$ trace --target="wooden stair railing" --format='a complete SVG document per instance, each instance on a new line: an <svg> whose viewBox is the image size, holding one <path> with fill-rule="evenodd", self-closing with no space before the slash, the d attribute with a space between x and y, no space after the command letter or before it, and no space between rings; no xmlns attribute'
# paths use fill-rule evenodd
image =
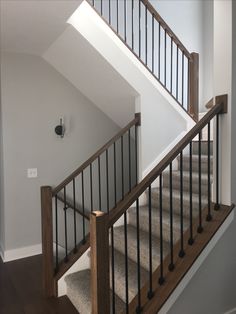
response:
<svg viewBox="0 0 236 314"><path fill-rule="evenodd" d="M93 233L90 238L91 250L91 285L92 313L110 313L110 288L110 278L114 277L113 244L114 239L109 242L109 234L117 221L124 216L124 233L127 227L127 222L125 218L128 209L132 206L136 207L137 243L137 283L138 291L137 295L130 303L126 303L126 313L157 313L205 247L232 210L234 206L227 206L220 204L219 177L219 120L221 115L227 113L227 95L215 97L215 104L212 108L183 138L140 183L138 183L124 199L120 201L117 207L109 213L102 213L98 211L91 214L91 229ZM169 243L170 251L167 257L163 258L162 203L161 197L158 211L160 216L158 224L154 227L160 230L160 263L157 269L150 269L148 282L142 287L140 277L139 210L140 206L139 201L147 190L149 194L149 216L152 211L150 192L154 181L159 183L158 188L162 196L162 173L168 169L170 176L170 183L169 187L170 193L170 234ZM189 185L190 193L189 206L190 214L188 231L184 232L183 225L183 168L180 167L180 240L175 244L173 240L173 226L172 189L172 163L178 156L182 161L184 152L188 147L190 151ZM198 135L198 173L199 195L199 211L194 219L192 209L192 141ZM202 209L201 190L201 164L202 160L201 149L201 133L204 127L208 127L207 174L207 206ZM215 193L215 200L211 195L210 134L210 125L215 117L216 121L216 148L214 155L216 166L214 172L215 180L213 186ZM152 229L150 224L149 233L149 250L152 250ZM125 284L129 277L124 278ZM128 283L124 285L128 289Z"/></svg>
<svg viewBox="0 0 236 314"><path fill-rule="evenodd" d="M116 207L118 202L137 184L138 176L137 170L138 158L137 152L138 140L138 136L137 127L140 126L141 120L140 113L136 113L135 118L122 129L110 140L60 184L56 187L46 186L41 186L42 240L43 278L43 288L46 296L57 296L57 282L63 275L82 255L90 247L89 226L88 222L90 218L88 212L92 212L97 206L100 211L106 202L106 212ZM124 162L128 167L128 171L124 174ZM71 218L70 227L68 229L68 219ZM112 191L109 187L114 185ZM59 252L60 248L64 252Z"/></svg>
<svg viewBox="0 0 236 314"><path fill-rule="evenodd" d="M116 0L86 0L104 20L120 39L147 69L160 83L185 111L196 121L198 121L199 108L199 54L194 52L190 53L176 35L158 13L148 0L126 0L122 1Z"/></svg>

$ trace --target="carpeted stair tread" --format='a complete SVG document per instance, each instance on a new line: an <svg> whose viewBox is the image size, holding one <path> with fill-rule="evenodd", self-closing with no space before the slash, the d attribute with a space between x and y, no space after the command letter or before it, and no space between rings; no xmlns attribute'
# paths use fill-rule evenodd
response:
<svg viewBox="0 0 236 314"><path fill-rule="evenodd" d="M180 191L180 172L179 170L176 170L172 171L172 189L176 189L176 190ZM193 172L192 175L192 192L196 194L198 194L199 188L199 175L197 172ZM207 195L208 187L208 178L207 174L203 173L201 175L201 194L203 195ZM190 176L188 171L183 171L183 191L184 191L188 192L190 188ZM170 175L169 171L165 171L164 173L163 171L163 187L169 187L170 183Z"/></svg>
<svg viewBox="0 0 236 314"><path fill-rule="evenodd" d="M149 270L149 234L146 232L140 229L139 233L140 247L140 264L144 269ZM127 232L128 244L127 242L128 250L128 255L131 260L137 263L137 228L132 225L127 224ZM115 249L124 254L125 253L124 236L124 226L114 227L114 245ZM159 248L160 246L160 242L159 238L153 235L152 238L152 259L153 269L155 269L159 266L160 260L160 252ZM163 253L165 257L169 251L169 245L163 240Z"/></svg>
<svg viewBox="0 0 236 314"><path fill-rule="evenodd" d="M202 155L201 158L201 171L207 173L208 169L208 156L206 155ZM198 172L199 166L199 159L198 155L192 155L192 171L194 172ZM183 155L183 170L185 171L189 171L190 167L190 155ZM210 156L210 171L212 174L213 166L213 158L214 157ZM178 161L178 165L180 165L180 158L178 155L177 159Z"/></svg>
<svg viewBox="0 0 236 314"><path fill-rule="evenodd" d="M152 221L152 232L156 237L160 237L160 212L158 208L152 208L152 215L151 213ZM140 227L143 231L148 232L149 230L149 210L147 206L141 206L139 210L140 216ZM170 215L167 211L163 211L162 216L163 239L168 242L170 239ZM178 215L173 215L173 232L174 242L175 242L179 239L180 235L180 216ZM128 212L129 213L128 218L128 220L129 224L135 227L136 225L136 209L134 208L130 208ZM185 218L183 220L184 230L186 230L187 229L189 225L189 221Z"/></svg>
<svg viewBox="0 0 236 314"><path fill-rule="evenodd" d="M119 251L115 249L114 250L114 257L115 265L114 269L115 281L115 292L118 297L125 302L126 302L125 277L126 273L125 268L125 255L123 254ZM129 302L136 296L138 291L137 270L137 264L133 261L130 259L128 259L128 280ZM148 273L144 268L140 266L141 287L147 282L148 278Z"/></svg>
<svg viewBox="0 0 236 314"><path fill-rule="evenodd" d="M81 271L70 274L65 277L65 279L67 286L67 294L69 298L80 314L86 314L91 313L91 307L90 284L90 269L86 269ZM123 313L125 309L125 305L123 301L116 295L115 296L116 313Z"/></svg>
<svg viewBox="0 0 236 314"><path fill-rule="evenodd" d="M173 212L178 215L180 214L180 191L178 190L173 190L172 192ZM168 188L163 188L162 191L162 204L163 210L169 212L170 206L170 192ZM190 217L189 216L190 202L190 196L188 192L184 192L183 195L183 213L186 218ZM152 188L152 206L155 207L159 208L160 201L159 194L159 188ZM192 203L193 215L195 218L198 214L199 204L199 199L198 194L192 194ZM206 196L202 196L202 208L206 207L207 202L207 198Z"/></svg>

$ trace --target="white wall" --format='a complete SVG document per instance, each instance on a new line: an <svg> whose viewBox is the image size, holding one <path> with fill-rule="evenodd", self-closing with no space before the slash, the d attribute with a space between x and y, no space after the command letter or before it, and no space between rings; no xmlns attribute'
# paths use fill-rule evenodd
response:
<svg viewBox="0 0 236 314"><path fill-rule="evenodd" d="M41 243L40 185L56 185L76 168L119 130L115 124L56 71L41 58L29 55L8 53L3 55L1 62L3 139L5 202L4 206L5 224L5 240L1 239L6 250L10 250ZM65 116L66 134L64 139L57 138L54 132L54 128L58 122L61 116ZM35 166L38 170L38 178L29 180L26 176L26 170Z"/></svg>
<svg viewBox="0 0 236 314"><path fill-rule="evenodd" d="M62 55L67 54L73 58L74 54L70 53L67 37L74 37L73 48L77 49L75 55L79 55L79 51L74 44L75 40L82 40L88 41L97 54L102 56L114 71L118 73L136 92L139 97L136 97L136 110L141 112L142 125L141 130L141 170L144 171L155 160L157 164L157 157L184 131L194 122L189 116L174 100L169 94L146 69L133 54L119 39L107 25L98 16L85 1L69 21L75 27L69 27L49 49L46 53L48 61L61 71L64 60L61 56L61 48L65 51ZM55 45L60 48L57 53L53 46ZM78 33L77 39L75 35L71 36L71 33ZM72 63L77 61L72 59Z"/></svg>

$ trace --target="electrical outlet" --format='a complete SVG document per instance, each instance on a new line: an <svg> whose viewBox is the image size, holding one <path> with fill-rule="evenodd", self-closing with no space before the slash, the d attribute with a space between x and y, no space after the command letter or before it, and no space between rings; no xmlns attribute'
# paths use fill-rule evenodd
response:
<svg viewBox="0 0 236 314"><path fill-rule="evenodd" d="M30 168L28 169L27 170L27 177L30 178L36 178L37 176L37 168Z"/></svg>

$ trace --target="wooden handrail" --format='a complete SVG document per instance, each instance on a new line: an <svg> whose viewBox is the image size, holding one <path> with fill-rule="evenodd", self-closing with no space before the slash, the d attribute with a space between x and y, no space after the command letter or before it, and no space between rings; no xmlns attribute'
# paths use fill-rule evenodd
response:
<svg viewBox="0 0 236 314"><path fill-rule="evenodd" d="M205 106L207 109L211 109L214 105L214 98L211 98L207 103Z"/></svg>
<svg viewBox="0 0 236 314"><path fill-rule="evenodd" d="M57 194L57 199L63 203L66 203L66 205L70 208L74 210L79 214L84 217L86 217L84 218L88 220L90 219L90 215L85 212L84 212L76 207L75 209L74 205L69 200L65 200L67 201L65 202L64 197L63 197L59 194Z"/></svg>
<svg viewBox="0 0 236 314"><path fill-rule="evenodd" d="M149 1L150 0L141 0L144 5L146 6L149 11L160 24L162 27L173 40L178 47L184 52L185 56L189 58L191 60L192 58L191 54L187 49L182 43L176 35L166 23Z"/></svg>
<svg viewBox="0 0 236 314"><path fill-rule="evenodd" d="M191 129L182 139L159 163L137 186L133 188L131 192L121 201L118 203L117 207L110 212L109 217L109 227L112 227L114 224L125 212L152 183L166 168L179 154L190 142L211 120L214 116L218 114L227 113L227 95L216 96L216 103L214 107Z"/></svg>
<svg viewBox="0 0 236 314"><path fill-rule="evenodd" d="M104 152L115 142L123 135L133 126L136 125L140 125L141 121L141 117L140 113L136 113L134 119L130 122L122 129L111 139L94 154L87 160L77 169L63 181L63 182L53 189L52 194L54 196L60 191L75 178L86 168L94 161Z"/></svg>

